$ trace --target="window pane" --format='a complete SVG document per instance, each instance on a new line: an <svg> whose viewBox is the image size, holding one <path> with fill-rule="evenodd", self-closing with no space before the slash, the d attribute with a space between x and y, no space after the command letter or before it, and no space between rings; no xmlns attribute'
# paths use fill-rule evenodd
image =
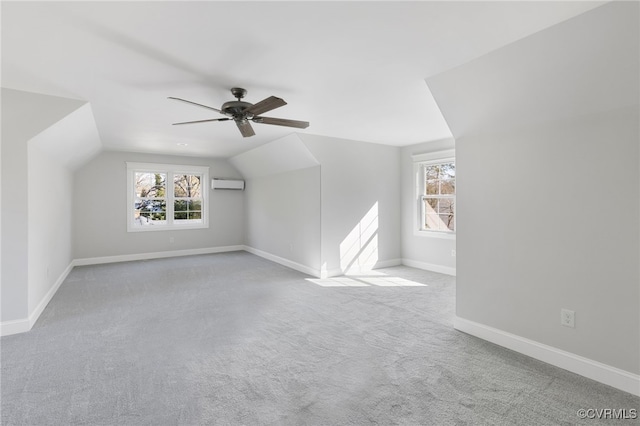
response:
<svg viewBox="0 0 640 426"><path fill-rule="evenodd" d="M153 225L166 224L166 202L162 200L138 200L135 202L134 219L136 225Z"/></svg>
<svg viewBox="0 0 640 426"><path fill-rule="evenodd" d="M188 191L188 175L174 175L174 196L179 197L187 197Z"/></svg>
<svg viewBox="0 0 640 426"><path fill-rule="evenodd" d="M440 230L441 228L441 223L439 216L436 214L427 214L426 216L425 225L425 229L434 230Z"/></svg>
<svg viewBox="0 0 640 426"><path fill-rule="evenodd" d="M455 180L453 179L448 179L446 180L441 180L440 183L440 194L455 194Z"/></svg>
<svg viewBox="0 0 640 426"><path fill-rule="evenodd" d="M202 201L198 199L194 200L186 199L179 199L174 201L174 211L178 212L179 211L185 211L202 210Z"/></svg>
<svg viewBox="0 0 640 426"><path fill-rule="evenodd" d="M439 199L438 207L439 205L438 212L441 213L453 213L454 205L454 200L450 198L441 198L442 199Z"/></svg>
<svg viewBox="0 0 640 426"><path fill-rule="evenodd" d="M454 216L452 212L451 214L440 214L439 216L440 226L440 230L444 230L444 231L448 230L453 231L454 220Z"/></svg>
<svg viewBox="0 0 640 426"><path fill-rule="evenodd" d="M426 194L429 195L436 195L440 193L438 191L439 181L435 180L436 181L427 181L426 186Z"/></svg>
<svg viewBox="0 0 640 426"><path fill-rule="evenodd" d="M427 198L424 200L425 204L425 212L426 214L433 213L437 213L438 209L438 199L436 198Z"/></svg>
<svg viewBox="0 0 640 426"><path fill-rule="evenodd" d="M165 197L166 181L166 174L160 173L136 172L135 175L135 193L136 197L162 198Z"/></svg>
<svg viewBox="0 0 640 426"><path fill-rule="evenodd" d="M455 164L453 163L445 163L441 165L440 166L440 179L450 179L455 178Z"/></svg>
<svg viewBox="0 0 640 426"><path fill-rule="evenodd" d="M174 219L184 221L194 221L201 222L202 217L202 213L201 209L202 205L202 201L198 199L195 200L187 199L174 200Z"/></svg>
<svg viewBox="0 0 640 426"><path fill-rule="evenodd" d="M438 231L454 231L454 198L424 198L424 222L425 220L424 229Z"/></svg>
<svg viewBox="0 0 640 426"><path fill-rule="evenodd" d="M439 178L439 166L437 165L431 165L425 167L426 176L426 180L435 180Z"/></svg>
<svg viewBox="0 0 640 426"><path fill-rule="evenodd" d="M190 178L191 197L196 198L200 198L201 196L201 176L197 175L192 175Z"/></svg>
<svg viewBox="0 0 640 426"><path fill-rule="evenodd" d="M201 175L191 175L181 174L179 175L174 175L174 195L178 197L201 198Z"/></svg>
<svg viewBox="0 0 640 426"><path fill-rule="evenodd" d="M143 213L162 212L166 212L166 201L163 200L145 199L143 200L137 200L135 203L135 210Z"/></svg>

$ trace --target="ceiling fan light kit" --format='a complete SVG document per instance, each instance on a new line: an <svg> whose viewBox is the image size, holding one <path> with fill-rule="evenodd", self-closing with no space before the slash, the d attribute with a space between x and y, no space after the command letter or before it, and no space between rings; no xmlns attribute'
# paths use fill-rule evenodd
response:
<svg viewBox="0 0 640 426"><path fill-rule="evenodd" d="M271 96L255 104L243 101L242 100L246 95L247 91L242 88L235 87L230 90L232 94L237 100L225 102L220 109L215 108L180 98L174 97L169 98L215 111L226 116L225 118L219 118L173 123L173 125L178 125L199 123L217 121L223 121L234 120L239 130L243 137L249 137L255 135L253 128L250 121L257 123L290 127L303 129L309 126L310 122L270 117L264 117L259 115L288 104L283 99L273 96Z"/></svg>

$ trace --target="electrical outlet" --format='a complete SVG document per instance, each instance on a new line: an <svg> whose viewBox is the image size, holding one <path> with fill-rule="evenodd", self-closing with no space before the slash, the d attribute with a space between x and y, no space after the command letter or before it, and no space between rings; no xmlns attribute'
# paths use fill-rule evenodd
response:
<svg viewBox="0 0 640 426"><path fill-rule="evenodd" d="M575 312L571 310L565 309L561 309L561 325L572 328L575 328Z"/></svg>
<svg viewBox="0 0 640 426"><path fill-rule="evenodd" d="M451 250L451 255L452 257L456 257L456 250L454 249Z"/></svg>

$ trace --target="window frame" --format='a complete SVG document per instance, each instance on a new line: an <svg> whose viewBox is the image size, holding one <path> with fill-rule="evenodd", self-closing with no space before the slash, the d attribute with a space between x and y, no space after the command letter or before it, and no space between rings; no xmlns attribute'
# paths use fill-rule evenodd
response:
<svg viewBox="0 0 640 426"><path fill-rule="evenodd" d="M127 201L126 212L127 232L138 232L199 229L209 228L209 192L208 188L209 178L209 166L203 166L168 164L130 162L126 162L127 176ZM157 224L145 226L136 225L135 216L135 201L136 197L135 184L135 174L140 172L145 173L159 173L166 174L166 188L165 192L166 208L166 224ZM174 198L184 198L182 197L175 197L173 185L174 185L174 175L201 175L202 219L200 223L195 223L175 222L174 213Z"/></svg>
<svg viewBox="0 0 640 426"><path fill-rule="evenodd" d="M431 165L448 163L452 162L455 166L455 149L413 155L415 180L414 185L414 199L416 203L415 213L413 218L414 224L413 228L415 236L449 239L456 239L457 223L456 198L457 198L457 180L456 183L456 190L452 197L444 197L447 198L453 198L454 206L454 231L425 229L423 227L425 213L424 208L425 198L435 198L426 196L426 167Z"/></svg>

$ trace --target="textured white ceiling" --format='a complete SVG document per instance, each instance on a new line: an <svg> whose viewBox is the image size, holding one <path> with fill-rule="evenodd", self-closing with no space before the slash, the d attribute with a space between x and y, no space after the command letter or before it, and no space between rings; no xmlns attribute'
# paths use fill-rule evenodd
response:
<svg viewBox="0 0 640 426"><path fill-rule="evenodd" d="M166 99L172 95L215 107L232 98L229 89L235 85L248 89L247 101L254 103L272 94L285 99L289 104L264 115L310 121L310 127L300 132L401 146L451 136L424 79L459 65L595 7L602 2L361 2L2 2L2 87L90 101L103 146L107 149L217 157L229 157L296 131L285 127L254 124L256 137L242 138L233 122L217 122L171 127L173 122L219 117L216 112Z"/></svg>

